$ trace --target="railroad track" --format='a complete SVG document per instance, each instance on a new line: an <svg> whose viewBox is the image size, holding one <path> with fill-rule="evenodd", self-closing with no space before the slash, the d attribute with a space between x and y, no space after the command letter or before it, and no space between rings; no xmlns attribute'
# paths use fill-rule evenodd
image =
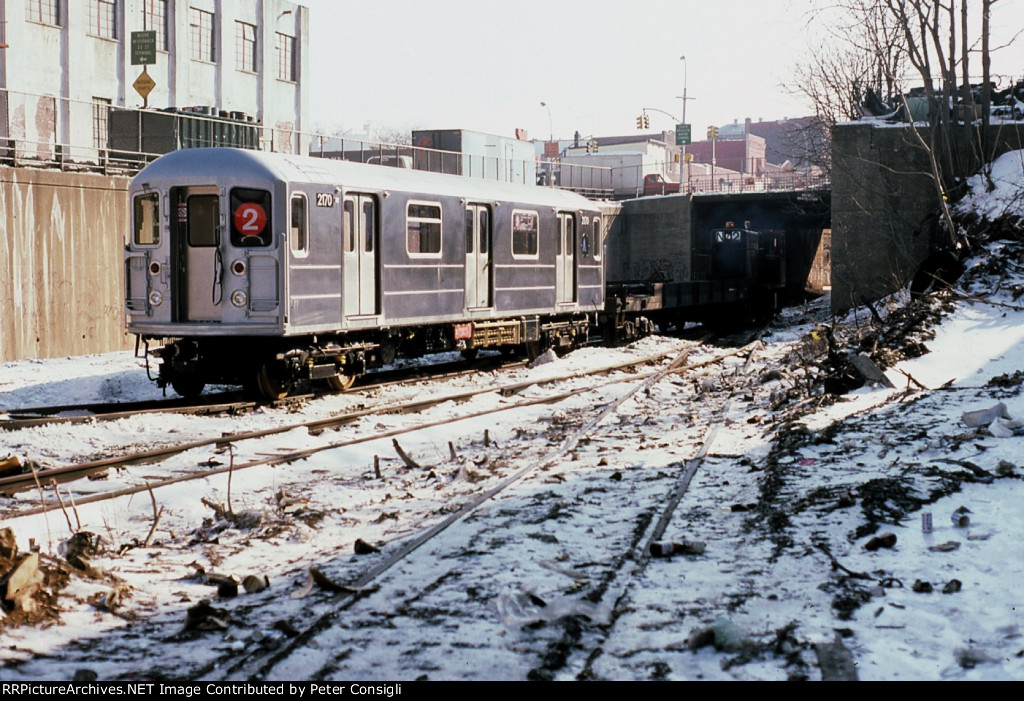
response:
<svg viewBox="0 0 1024 701"><path fill-rule="evenodd" d="M336 429L364 418L378 415L418 413L431 407L450 402L464 402L481 395L494 394L513 396L530 387L550 385L585 376L602 374L649 364L663 359L667 353L657 353L579 373L516 382L368 407L323 418L300 421L258 430L224 434L213 437L105 458L85 461L44 470L34 470L0 478L0 494L13 494L28 490L41 489L41 485L65 484L136 464L148 464L190 451L205 448L220 449L227 446L287 433L300 429L316 434L327 430ZM380 432L339 442L326 443L312 448L222 467L207 465L189 474L153 481L148 479L144 485L124 488L88 497L84 504L119 497L162 486L260 466L286 464L323 451L336 449L425 429L452 422L446 418L430 424ZM570 391L481 411L460 418L464 420L477 418L531 404L550 404L577 393ZM20 512L24 515L43 513L61 507L61 498L55 498Z"/></svg>
<svg viewBox="0 0 1024 701"><path fill-rule="evenodd" d="M447 516L422 532L401 529L383 548L384 559L368 567L361 561L345 562L334 557L320 567L322 582L343 582L350 594L317 590L307 598L285 602L278 611L284 619L308 621L292 639L271 635L257 643L218 654L187 673L190 678L304 678L364 677L371 669L331 661L336 640L348 640L346 658L354 656L363 627L369 635L373 618L381 615L373 601L401 599L411 618L418 618L437 596L454 595L476 617L480 603L504 602L506 619L543 622L550 613L528 610L530 601L548 600L551 606L566 606L564 596L549 600L550 593L510 589L511 583L484 596L481 582L502 581L501 564L471 564L475 574L464 571L466 559L480 559L478 540L486 541L500 551L501 538L533 538L552 555L543 561L552 577L586 589L591 600L563 623L547 625L529 641L530 654L522 654L511 678L551 678L572 666L571 656L559 653L567 647L588 649L582 638L600 639L598 633L580 624L582 610L610 625L614 620L614 605L644 559L647 543L661 534L675 505L665 506L664 495L685 492L680 474L696 470L693 462L707 452L707 424L676 429L676 441L687 446L692 458L677 461L656 476L613 463L579 478L579 461L601 462L599 442L587 438L588 431L630 402L651 402L659 381L678 371L719 364L737 354L733 351L681 368L677 366L628 378L627 382L599 383L531 400L538 405L572 400L585 408L590 397L600 395L601 412L570 409L560 425L566 434L556 447L530 460L525 467L502 475L499 482L466 502L458 512ZM599 529L582 563L576 558L565 564L560 547L558 511L572 502L592 500L601 493L601 513L616 514L614 536ZM543 484L579 481L577 490L559 497L559 505L545 504ZM239 619L259 615L260 603L241 600L232 613ZM533 447L528 439L506 449L518 453L510 461L520 465ZM393 572L430 572L429 581L392 580ZM542 485L523 494L506 495L506 487L528 481ZM659 497L638 505L633 490L655 488ZM410 669L430 655L429 647L409 653ZM388 670L387 678L407 678L408 669ZM587 543L577 532L569 531L564 542ZM524 393L525 387L503 387L508 394ZM671 392L691 381L669 382ZM632 428L640 438L649 431L640 425ZM309 675L311 655L317 658L315 674ZM287 462L307 457L298 453L284 457ZM491 678L495 669L490 666L481 678ZM452 570L447 562L464 563ZM472 576L478 584L466 584Z"/></svg>
<svg viewBox="0 0 1024 701"><path fill-rule="evenodd" d="M633 380L615 398L576 418L565 439L419 535L404 540L380 562L351 581L352 592L332 600L329 608L283 647L247 655L234 661L219 660L198 670L200 677L281 680L299 677L319 680L373 677L373 662L356 658L380 631L372 623L380 613L375 600L402 600L402 617L420 622L442 609L451 618L448 625L457 627L486 613L493 603L508 625L529 627L545 623L544 631L524 642L530 653L518 655L516 668L501 671L514 679L552 679L570 664L568 652L580 646L585 621L607 620L609 628L617 614L618 591L643 572L650 542L661 537L673 512L710 445L713 433L706 436L693 459L681 462L655 481L668 489L668 500L637 501L634 489L645 478L640 472L628 479L619 471L599 470L595 476L576 480L580 445L597 425L674 373L708 366L708 361L687 365L688 348L666 367ZM502 574L508 563L480 552L478 542L497 552L514 538L538 540L549 556L539 561L551 580L563 579L579 593L547 600L548 593L524 586ZM617 527L597 530L590 539L580 535L581 525L568 526L572 503L592 499L594 493L601 493L600 510ZM545 499L545 488L505 497L506 488L525 481L544 483L551 479L574 482L567 495L563 489L554 505ZM396 675L389 669L389 678L408 678L415 670L428 679L434 651L429 647L408 651L417 662L407 665ZM559 536L576 546L588 546L566 565L558 566L565 554ZM479 660L480 679L494 678L496 669L486 658L495 651L484 650ZM459 645L450 641L450 652L469 656L474 632ZM495 580L504 582L502 589L481 597L476 588ZM400 645L403 626L398 626L393 643ZM718 364L735 353L718 355L711 361ZM418 572L429 573L426 581L415 581ZM564 509L566 518L551 515ZM380 591L367 594L379 582ZM569 456L570 463L557 465Z"/></svg>
<svg viewBox="0 0 1024 701"><path fill-rule="evenodd" d="M161 414L166 413L208 416L249 412L265 406L297 407L328 392L322 391L308 391L273 401L249 399L242 390L206 393L195 399L174 398L128 402L106 402L17 408L0 412L0 431L14 431L52 424L77 424L98 421L112 421L143 414ZM389 369L371 373L359 378L352 391L368 391L428 377L434 380L453 378L493 369L522 367L525 361L504 356L488 356L471 360L454 361Z"/></svg>

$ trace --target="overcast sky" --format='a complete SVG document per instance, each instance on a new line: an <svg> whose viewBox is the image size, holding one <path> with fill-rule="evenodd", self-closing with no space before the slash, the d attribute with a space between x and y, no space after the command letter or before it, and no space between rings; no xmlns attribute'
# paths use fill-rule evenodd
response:
<svg viewBox="0 0 1024 701"><path fill-rule="evenodd" d="M368 122L371 130L467 129L512 136L517 128L526 129L530 138L570 138L577 129L582 136L627 134L636 131L636 118L644 107L659 111L649 112L651 130L670 129L682 117L684 88L689 99L685 113L696 141L702 138L707 126L751 118L776 119L813 113L806 101L784 89L802 52L822 38L809 10L829 5L829 0L618 0L299 0L311 9L311 112L314 123L358 134ZM1024 0L1002 0L993 15L1001 32L1024 28ZM993 72L1024 75L1021 45L1010 58L1005 52L994 61Z"/></svg>

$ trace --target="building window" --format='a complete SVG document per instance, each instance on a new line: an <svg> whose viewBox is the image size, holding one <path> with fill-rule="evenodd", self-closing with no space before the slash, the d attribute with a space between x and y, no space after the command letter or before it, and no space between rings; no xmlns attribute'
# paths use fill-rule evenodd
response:
<svg viewBox="0 0 1024 701"><path fill-rule="evenodd" d="M256 72L257 58L256 26L242 22L236 22L236 67L240 70L250 72Z"/></svg>
<svg viewBox="0 0 1024 701"><path fill-rule="evenodd" d="M143 15L143 26L144 30L156 31L156 49L160 51L166 51L168 43L168 27L167 0L144 0Z"/></svg>
<svg viewBox="0 0 1024 701"><path fill-rule="evenodd" d="M89 34L95 36L111 39L117 39L117 13L115 0L91 0L90 4L89 25Z"/></svg>
<svg viewBox="0 0 1024 701"><path fill-rule="evenodd" d="M99 149L104 149L108 148L108 123L109 113L113 102L109 99L93 97L93 134L94 146Z"/></svg>
<svg viewBox="0 0 1024 701"><path fill-rule="evenodd" d="M195 8L190 8L190 59L206 62L215 62L214 29L214 14Z"/></svg>
<svg viewBox="0 0 1024 701"><path fill-rule="evenodd" d="M277 60L277 79L294 82L297 80L297 70L295 52L296 38L278 32L276 36Z"/></svg>
<svg viewBox="0 0 1024 701"><path fill-rule="evenodd" d="M26 15L28 20L53 25L60 25L59 4L60 0L26 0Z"/></svg>

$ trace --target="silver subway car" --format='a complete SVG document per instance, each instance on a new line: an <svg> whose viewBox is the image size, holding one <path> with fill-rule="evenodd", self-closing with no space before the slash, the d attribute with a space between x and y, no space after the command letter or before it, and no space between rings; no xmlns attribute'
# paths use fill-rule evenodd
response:
<svg viewBox="0 0 1024 701"><path fill-rule="evenodd" d="M286 395L298 381L315 380L343 390L363 371L405 357L458 349L470 354L481 347L536 352L552 346L566 348L583 341L604 307L601 213L585 198L560 190L341 161L230 149L195 149L173 152L154 161L131 182L131 228L125 255L126 324L160 359L158 383L186 396L198 394L207 383L244 384L271 398Z"/></svg>

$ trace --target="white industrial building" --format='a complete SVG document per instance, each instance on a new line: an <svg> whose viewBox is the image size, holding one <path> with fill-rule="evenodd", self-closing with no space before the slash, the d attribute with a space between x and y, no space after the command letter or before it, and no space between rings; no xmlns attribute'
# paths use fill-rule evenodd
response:
<svg viewBox="0 0 1024 701"><path fill-rule="evenodd" d="M111 108L175 109L235 119L258 125L262 147L282 151L301 151L304 145L297 133L307 128L308 8L286 0L0 0L0 155L16 153L18 158L87 160L108 147L108 118ZM145 67L149 79L140 79L145 66L133 64L133 33L154 31L155 62ZM152 84L146 100L133 85Z"/></svg>

